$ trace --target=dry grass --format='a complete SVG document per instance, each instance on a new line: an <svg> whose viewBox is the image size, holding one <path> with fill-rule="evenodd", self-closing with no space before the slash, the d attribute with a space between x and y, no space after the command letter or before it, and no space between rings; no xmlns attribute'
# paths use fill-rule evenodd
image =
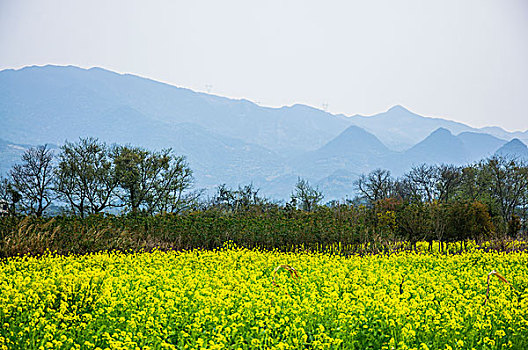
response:
<svg viewBox="0 0 528 350"><path fill-rule="evenodd" d="M502 282L507 284L511 286L511 285L506 279L506 278L496 271L494 270L492 270L487 276L487 285L486 298L484 304L485 305L486 305L489 299L490 281L490 277L494 275L502 281Z"/></svg>
<svg viewBox="0 0 528 350"><path fill-rule="evenodd" d="M277 273L281 268L284 269L290 273L290 277L299 279L300 277L296 269L292 267L289 265L284 264L276 267L273 272L272 284L275 286L278 286L276 282L275 283Z"/></svg>

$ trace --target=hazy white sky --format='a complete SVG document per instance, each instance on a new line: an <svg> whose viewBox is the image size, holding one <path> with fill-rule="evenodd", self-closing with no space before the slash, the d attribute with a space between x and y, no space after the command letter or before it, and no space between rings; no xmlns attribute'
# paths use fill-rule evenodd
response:
<svg viewBox="0 0 528 350"><path fill-rule="evenodd" d="M257 101L262 105L275 106L303 103L320 108L326 103L330 112L348 114L374 114L398 103L422 115L445 117L475 126L498 125L508 129L528 129L528 0L403 0L369 1L251 0L121 1L104 0L76 1L70 0L58 1L0 0L0 69L44 64L75 65L85 67L100 66L114 71L131 73L202 91L212 84L211 93Z"/></svg>

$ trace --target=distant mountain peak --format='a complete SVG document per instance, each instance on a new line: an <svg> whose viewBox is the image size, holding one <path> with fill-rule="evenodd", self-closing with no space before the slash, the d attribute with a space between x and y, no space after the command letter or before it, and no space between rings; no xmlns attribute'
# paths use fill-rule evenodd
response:
<svg viewBox="0 0 528 350"><path fill-rule="evenodd" d="M407 109L403 106L398 104L399 105L395 105L387 110L387 112L404 112L413 113Z"/></svg>
<svg viewBox="0 0 528 350"><path fill-rule="evenodd" d="M303 104L297 104L299 103L288 106L283 106L282 108L295 110L299 111L316 112L326 112L322 110L315 107Z"/></svg>
<svg viewBox="0 0 528 350"><path fill-rule="evenodd" d="M435 130L423 140L404 153L411 159L420 159L428 163L451 163L460 164L466 162L466 152L465 147L462 141L451 133L448 129L441 127Z"/></svg>
<svg viewBox="0 0 528 350"><path fill-rule="evenodd" d="M453 135L450 130L449 130L445 128L441 127L433 131L430 135L431 136L435 135L436 136L453 136Z"/></svg>
<svg viewBox="0 0 528 350"><path fill-rule="evenodd" d="M518 138L514 138L505 145L508 145L510 147L519 147L524 148L522 149L528 148L526 144L525 144L520 140Z"/></svg>
<svg viewBox="0 0 528 350"><path fill-rule="evenodd" d="M340 135L342 136L346 136L350 135L352 136L365 135L371 135L371 133L369 133L364 129L355 125L351 125L343 131Z"/></svg>
<svg viewBox="0 0 528 350"><path fill-rule="evenodd" d="M495 152L498 155L517 157L528 159L528 146L521 141L517 138L515 138L505 144Z"/></svg>
<svg viewBox="0 0 528 350"><path fill-rule="evenodd" d="M347 128L335 138L321 148L321 150L328 150L328 149L345 151L346 152L356 152L360 149L371 151L375 153L384 153L390 151L376 136L360 127L353 125Z"/></svg>

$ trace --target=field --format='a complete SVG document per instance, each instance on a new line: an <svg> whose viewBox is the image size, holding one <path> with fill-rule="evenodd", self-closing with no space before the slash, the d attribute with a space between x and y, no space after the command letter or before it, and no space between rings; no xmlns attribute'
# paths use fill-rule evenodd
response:
<svg viewBox="0 0 528 350"><path fill-rule="evenodd" d="M354 349L528 349L528 255L524 253L488 253L474 249L462 254L442 255L435 253L420 254L407 252L394 254L345 257L308 252L285 253L227 247L214 251L160 252L124 254L105 252L76 256L46 255L40 258L24 257L4 259L0 264L0 349L180 349L187 348L274 349L323 348ZM489 301L486 297L488 272L498 271L509 283L504 282L496 275L489 276Z"/></svg>

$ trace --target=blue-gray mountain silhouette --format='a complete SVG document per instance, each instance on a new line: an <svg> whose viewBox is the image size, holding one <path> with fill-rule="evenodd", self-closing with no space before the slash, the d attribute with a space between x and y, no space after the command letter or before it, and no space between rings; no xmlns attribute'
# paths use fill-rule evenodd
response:
<svg viewBox="0 0 528 350"><path fill-rule="evenodd" d="M61 143L65 140L87 135L95 135L108 141L124 143L140 143L149 147L170 146L173 142L170 131L173 126L180 123L193 123L213 133L260 145L283 154L299 154L307 150L319 147L333 138L350 124L344 117L338 117L307 106L295 105L291 107L275 108L261 107L246 100L235 100L196 92L128 74L123 75L98 68L86 69L71 67L46 66L42 67L30 67L19 70L7 70L0 72L0 104L3 127L0 131L0 137L14 142L37 143Z"/></svg>
<svg viewBox="0 0 528 350"><path fill-rule="evenodd" d="M80 137L93 136L109 143L133 144L153 149L172 147L177 154L186 155L195 174L197 187L212 187L223 182L233 186L250 182L263 189L264 194L284 198L288 197L298 176L305 177L339 198L349 194L341 192L350 190L352 181L360 174L378 167L387 168L398 174L406 170L410 165L425 162L465 163L495 153L500 146L517 136L522 142L528 139L528 132L509 133L499 128L475 129L463 124L439 118L423 117L398 105L372 117L334 115L312 107L300 105L277 108L263 107L246 100L236 100L181 88L128 74L120 74L99 68L86 69L70 66L45 66L0 71L0 138L7 141L0 143L0 173L4 174L25 147L46 143L60 145L66 140L75 141Z"/></svg>
<svg viewBox="0 0 528 350"><path fill-rule="evenodd" d="M516 138L501 146L496 152L497 155L513 158L518 158L528 162L528 148L526 144Z"/></svg>
<svg viewBox="0 0 528 350"><path fill-rule="evenodd" d="M7 141L0 138L0 174L7 174L11 167L20 161L21 157L26 149L32 146L26 145L15 144Z"/></svg>
<svg viewBox="0 0 528 350"><path fill-rule="evenodd" d="M492 135L480 133L472 132L464 132L457 135L457 138L461 140L464 146L464 150L466 151L466 157L468 161L482 159L493 155L496 150L507 142L504 140L499 138Z"/></svg>
<svg viewBox="0 0 528 350"><path fill-rule="evenodd" d="M376 136L357 126L350 126L335 138L317 150L308 152L294 161L294 166L306 176L310 179L315 180L329 176L337 170L352 170L357 175L376 167L382 166L382 159L388 155L394 153L385 146Z"/></svg>
<svg viewBox="0 0 528 350"><path fill-rule="evenodd" d="M462 140L455 136L448 130L444 128L439 128L432 133L423 140L405 152L404 154L407 159L412 160L416 163L421 163L425 161L435 164L438 163L445 163L462 164L468 161L466 148Z"/></svg>

